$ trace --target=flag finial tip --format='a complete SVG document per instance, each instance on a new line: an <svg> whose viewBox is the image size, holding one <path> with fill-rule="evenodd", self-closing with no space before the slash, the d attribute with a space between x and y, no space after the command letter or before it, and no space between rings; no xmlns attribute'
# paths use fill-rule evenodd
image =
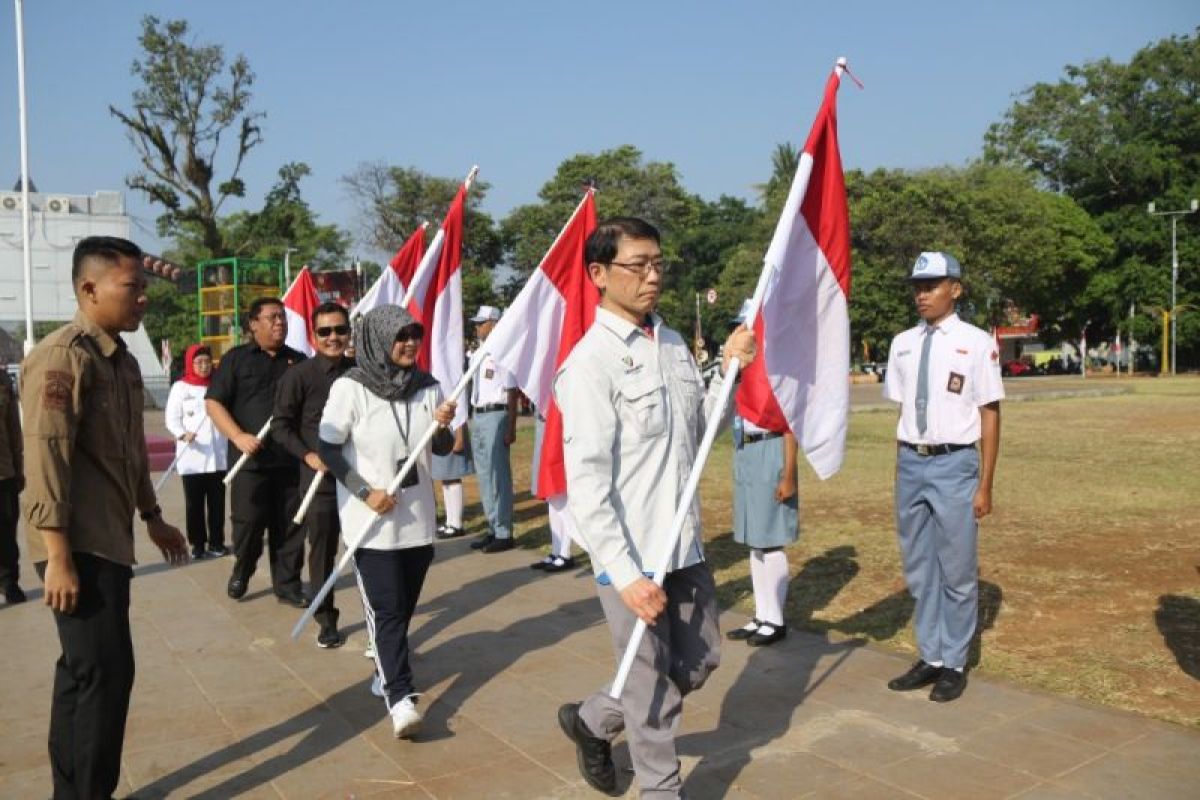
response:
<svg viewBox="0 0 1200 800"><path fill-rule="evenodd" d="M839 56L836 61L836 66L843 68L846 68L848 62L846 56Z"/></svg>

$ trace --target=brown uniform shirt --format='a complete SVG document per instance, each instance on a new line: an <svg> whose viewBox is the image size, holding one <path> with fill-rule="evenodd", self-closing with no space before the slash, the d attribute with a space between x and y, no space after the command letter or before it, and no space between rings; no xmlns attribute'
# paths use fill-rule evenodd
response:
<svg viewBox="0 0 1200 800"><path fill-rule="evenodd" d="M18 400L11 380L6 371L0 374L0 480L15 479L21 480L23 476L23 444Z"/></svg>
<svg viewBox="0 0 1200 800"><path fill-rule="evenodd" d="M21 396L25 417L24 435L27 483L21 505L30 530L30 557L36 562L48 559L44 540L32 530L42 528L65 529L72 551L96 555L120 564L134 565L133 512L155 508L156 500L149 474L143 423L143 385L138 365L120 338L113 338L79 311L73 321L47 336L29 354L23 363Z"/></svg>

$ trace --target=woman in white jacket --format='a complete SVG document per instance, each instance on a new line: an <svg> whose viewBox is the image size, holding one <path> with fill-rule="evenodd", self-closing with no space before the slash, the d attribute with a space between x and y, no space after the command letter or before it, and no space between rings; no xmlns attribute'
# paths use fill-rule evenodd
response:
<svg viewBox="0 0 1200 800"><path fill-rule="evenodd" d="M399 306L380 306L355 322L356 366L333 383L319 428L320 456L337 480L339 512L343 537L356 537L369 524L370 530L353 553L369 634L374 644L376 669L396 737L409 736L420 728L421 720L409 657L407 630L432 558L436 513L431 474L431 454L445 455L454 447L454 437L447 427L453 419L455 403L444 402L437 380L415 366L424 329ZM397 495L389 495L386 489L418 441L435 422L440 426L429 447L421 453Z"/></svg>
<svg viewBox="0 0 1200 800"><path fill-rule="evenodd" d="M205 398L213 367L211 351L203 345L192 345L186 350L184 375L170 389L165 414L166 427L176 440L177 470L182 480L185 498L187 535L191 546L193 559L226 555L224 532L225 508L225 488L223 483L227 462L227 441L216 429L206 411Z"/></svg>

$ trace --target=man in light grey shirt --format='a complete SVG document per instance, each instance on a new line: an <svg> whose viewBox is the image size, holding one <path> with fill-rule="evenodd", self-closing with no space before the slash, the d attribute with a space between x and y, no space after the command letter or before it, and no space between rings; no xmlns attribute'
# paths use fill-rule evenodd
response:
<svg viewBox="0 0 1200 800"><path fill-rule="evenodd" d="M661 292L664 267L657 229L639 218L614 218L599 225L584 245L589 274L602 294L594 323L561 366L553 390L563 418L563 441L569 508L596 572L598 591L619 660L639 617L648 625L620 702L601 690L580 703L568 703L559 709L559 724L576 745L580 772L591 786L609 795L618 792L610 742L626 730L642 797L680 797L683 789L674 742L684 695L699 688L720 660L714 582L703 555L698 501L694 499L661 589L649 577L670 546L671 524L702 437L705 420L720 391L722 379L716 376L706 394L701 376L684 340L653 313ZM754 356L753 334L741 327L726 341L724 368L734 356L746 365Z"/></svg>

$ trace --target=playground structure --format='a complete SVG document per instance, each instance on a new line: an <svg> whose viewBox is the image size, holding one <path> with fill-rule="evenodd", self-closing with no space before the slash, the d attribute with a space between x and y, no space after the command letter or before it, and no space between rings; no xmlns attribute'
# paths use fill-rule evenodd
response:
<svg viewBox="0 0 1200 800"><path fill-rule="evenodd" d="M284 289L283 264L277 261L234 257L202 261L197 266L197 335L200 342L211 349L214 360L218 360L230 349L242 341L244 315L256 299L267 296L280 297Z"/></svg>

